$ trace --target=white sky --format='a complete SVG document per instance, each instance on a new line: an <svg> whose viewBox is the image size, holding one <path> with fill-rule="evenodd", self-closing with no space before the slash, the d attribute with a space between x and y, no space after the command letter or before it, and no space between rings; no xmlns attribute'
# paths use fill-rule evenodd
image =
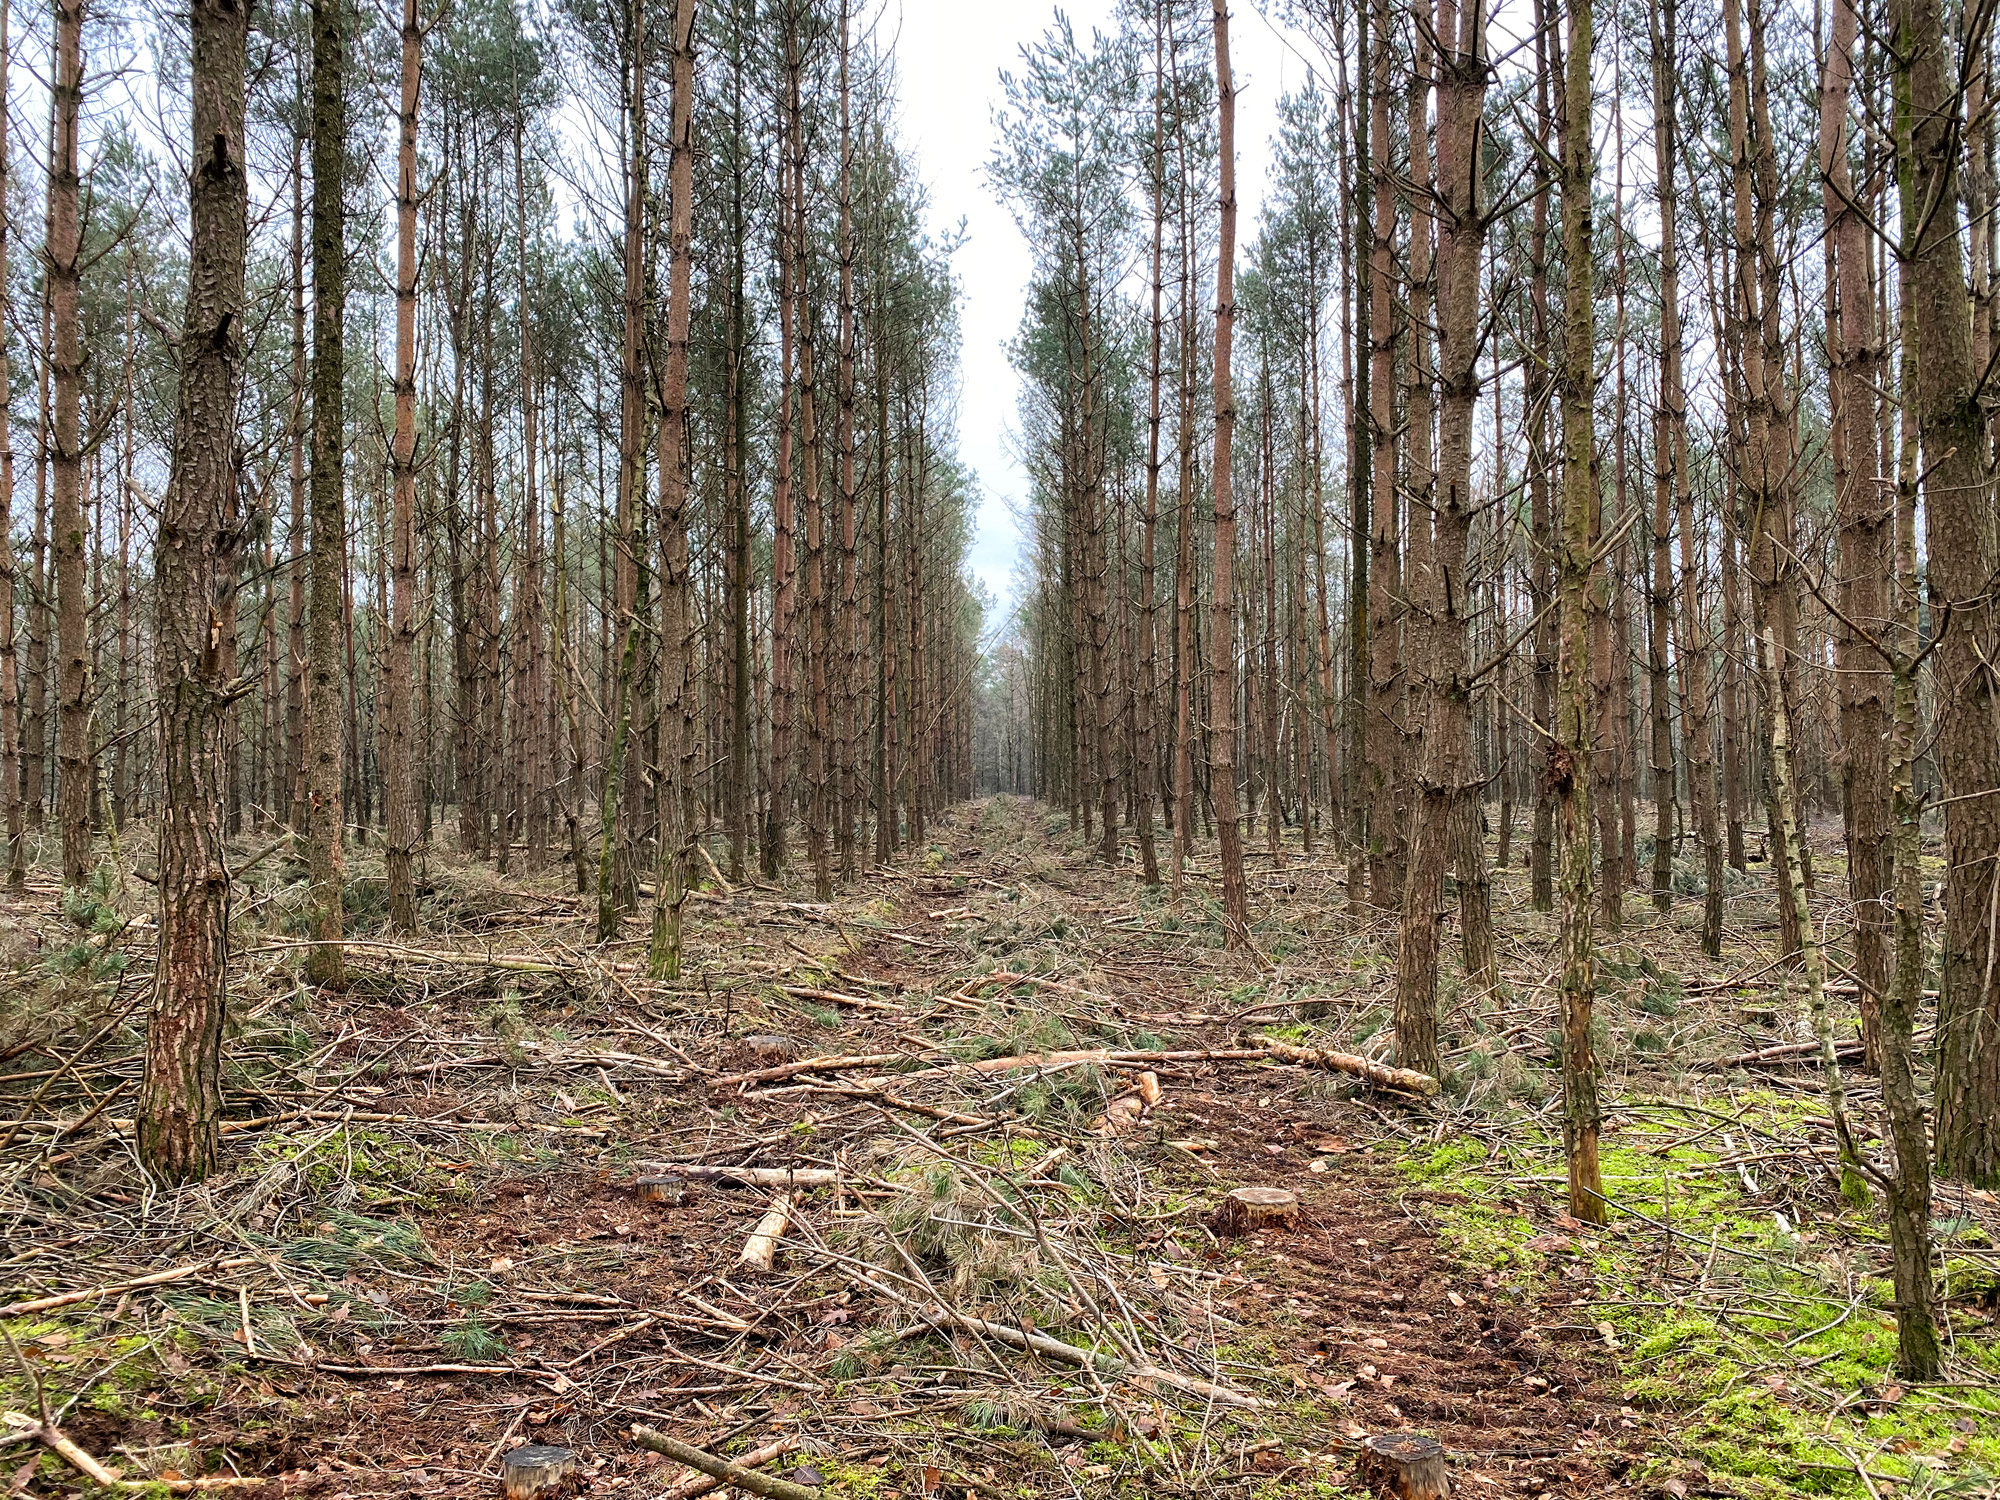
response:
<svg viewBox="0 0 2000 1500"><path fill-rule="evenodd" d="M983 171L994 143L993 110L1000 101L999 72L1017 65L1020 47L1044 34L1059 8L1048 0L891 0L881 28L896 40L903 144L914 154L931 197L932 228L943 232L965 221L969 237L955 260L963 294L963 386L960 403L959 453L978 475L983 492L971 564L1006 609L1012 602L1012 571L1021 537L1011 511L1026 494L1026 474L1014 451L1018 383L1005 349L1017 328L1032 267L1029 249L1006 206L995 198ZM1237 90L1239 244L1246 244L1256 230L1281 92L1303 85L1313 44L1259 13L1253 0L1235 0L1229 37ZM1080 39L1113 26L1113 0L1074 0L1064 6Z"/></svg>

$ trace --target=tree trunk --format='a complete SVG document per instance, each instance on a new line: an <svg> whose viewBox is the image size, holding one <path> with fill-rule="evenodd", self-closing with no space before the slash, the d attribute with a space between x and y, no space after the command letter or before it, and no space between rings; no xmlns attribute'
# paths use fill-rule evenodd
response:
<svg viewBox="0 0 2000 1500"><path fill-rule="evenodd" d="M688 494L685 449L692 276L694 29L697 0L675 0L669 67L670 109L670 194L667 240L669 264L665 355L658 385L661 405L657 455L661 546L661 768L664 776L658 792L661 823L649 969L655 979L678 979L682 953L682 920L693 831L695 775L700 749L696 733L696 622L690 590Z"/></svg>
<svg viewBox="0 0 2000 1500"><path fill-rule="evenodd" d="M630 0L624 58L626 163L622 272L619 452L613 604L617 621L617 666L609 729L610 741L601 796L596 932L600 943L616 937L627 892L621 873L632 810L624 795L627 747L631 735L638 649L638 513L643 502L645 402L642 367L644 339L645 279L644 248L647 174L644 0Z"/></svg>
<svg viewBox="0 0 2000 1500"><path fill-rule="evenodd" d="M243 533L237 513L236 429L248 216L245 121L248 9L229 0L195 0L190 12L192 143L190 263L171 472L161 507L154 570L162 797L159 842L160 932L138 1112L139 1159L151 1175L171 1184L203 1179L214 1166L220 1117L220 1052L226 992L230 890L223 821L224 731L230 711L225 644L215 627L217 609L234 591L236 553Z"/></svg>
<svg viewBox="0 0 2000 1500"><path fill-rule="evenodd" d="M1595 989L1588 767L1590 754L1591 514L1598 481L1594 425L1594 270L1593 261L1592 20L1589 0L1569 0L1560 121L1562 248L1566 265L1565 342L1561 371L1563 419L1562 523L1558 565L1560 604L1556 737L1549 743L1547 776L1556 793L1562 867L1560 924L1562 960L1564 1127L1571 1215L1588 1223L1605 1223L1606 1213L1598 1161L1599 1103L1591 1027Z"/></svg>
<svg viewBox="0 0 2000 1500"><path fill-rule="evenodd" d="M1688 451L1679 284L1678 202L1675 184L1678 167L1677 7L1674 0L1664 0L1652 35L1656 165L1660 208L1661 366L1659 471L1672 490L1679 532L1681 624L1679 658L1684 715L1683 742L1691 800L1705 862L1703 951L1711 957L1720 957L1725 871L1717 815L1709 702L1708 650L1701 621L1700 540L1695 528Z"/></svg>
<svg viewBox="0 0 2000 1500"><path fill-rule="evenodd" d="M1395 460L1394 368L1397 331L1392 310L1394 268L1395 184L1390 165L1389 103L1391 55L1388 0L1371 0L1371 170L1375 202L1370 272L1370 425L1371 429L1369 647L1367 700L1364 707L1368 779L1368 898L1378 910L1394 910L1401 902L1403 875L1397 760L1401 747L1399 687L1403 681L1400 532L1400 509Z"/></svg>
<svg viewBox="0 0 2000 1500"><path fill-rule="evenodd" d="M12 528L14 469L8 402L0 399L0 799L4 799L7 846L7 889L18 893L25 890L25 781L22 764L21 699L16 638L17 573ZM6 99L11 60L10 7L7 0L0 0L0 99ZM0 327L11 321L12 301L7 266L7 226L5 214L0 214ZM0 203L6 203L11 184L6 114L0 110ZM0 340L0 392L11 391L11 375L4 340Z"/></svg>
<svg viewBox="0 0 2000 1500"><path fill-rule="evenodd" d="M1898 0L1893 10L1900 105L1914 120L1899 154L1905 201L1924 206L1908 254L1910 335L1918 349L1913 393L1920 429L1930 615L1942 632L1944 614L1952 616L1936 652L1937 756L1945 814L1945 926L1938 1020L1936 1161L1942 1174L1983 1188L2000 1185L2000 984L1996 984L1993 921L1996 873L1993 853L2000 843L2000 734L1995 733L1996 608L1989 593L1999 550L1985 419L1970 341L1970 303L1959 237L1955 84L1959 75L1937 0Z"/></svg>
<svg viewBox="0 0 2000 1500"><path fill-rule="evenodd" d="M1468 568L1471 517L1473 424L1479 388L1478 351L1480 256L1483 236L1476 164L1485 88L1483 0L1441 0L1436 10L1438 89L1437 176L1442 204L1437 302L1440 341L1439 386L1443 396L1434 505L1413 504L1412 527L1432 530L1426 566L1413 566L1411 623L1421 622L1424 737L1410 832L1410 863L1402 904L1396 998L1398 1057L1405 1067L1438 1074L1436 995L1445 870L1455 845L1467 837L1459 804L1478 792L1469 753L1471 693L1467 662L1467 628L1471 602ZM1427 401L1413 400L1412 435L1428 422ZM1412 125L1427 112L1420 96L1412 101ZM1412 236L1428 232L1419 221Z"/></svg>
<svg viewBox="0 0 2000 1500"><path fill-rule="evenodd" d="M1842 785L1848 856L1849 895L1855 910L1854 970L1859 988L1865 1068L1873 1072L1881 1064L1878 1006L1889 985L1888 820L1889 677L1865 633L1886 631L1886 546L1890 502L1881 484L1873 411L1883 363L1876 345L1865 222L1852 203L1848 115L1859 21L1857 0L1835 0L1830 44L1824 54L1820 146L1825 234L1832 263L1829 283L1838 289L1837 315L1830 317L1833 413L1832 450L1839 543L1840 612L1846 617L1836 626Z"/></svg>
<svg viewBox="0 0 2000 1500"><path fill-rule="evenodd" d="M79 306L80 196L78 130L83 84L82 50L83 0L56 0L52 145L49 171L46 271L52 341L48 348L54 394L51 430L51 501L58 666L57 819L62 841L62 883L66 888L83 886L91 870L90 650L85 559L86 534L80 491L83 456L80 411L83 373Z"/></svg>
<svg viewBox="0 0 2000 1500"><path fill-rule="evenodd" d="M310 478L311 542L307 676L309 928L314 945L308 954L307 973L318 984L337 987L345 982L342 950L344 873L342 796L344 677L342 662L346 529L344 486L343 329L345 302L345 202L346 132L344 7L335 0L314 0L312 11L312 410Z"/></svg>
<svg viewBox="0 0 2000 1500"><path fill-rule="evenodd" d="M394 494L392 627L384 686L385 864L392 932L416 932L414 856L418 841L412 707L416 630L416 577L415 332L416 306L417 134L422 43L416 0L404 0L401 33L401 83L397 185L396 351L393 436L391 454Z"/></svg>
<svg viewBox="0 0 2000 1500"><path fill-rule="evenodd" d="M1232 447L1235 416L1230 365L1234 313L1233 274L1236 221L1234 138L1235 91L1230 66L1226 0L1214 0L1213 15L1218 101L1220 165L1220 219L1213 377L1215 420L1213 472L1214 506L1214 573L1211 618L1211 678L1210 725L1211 795L1214 800L1220 847L1226 947L1237 948L1249 943L1247 899L1235 778L1235 626L1232 581L1236 521L1232 477Z"/></svg>

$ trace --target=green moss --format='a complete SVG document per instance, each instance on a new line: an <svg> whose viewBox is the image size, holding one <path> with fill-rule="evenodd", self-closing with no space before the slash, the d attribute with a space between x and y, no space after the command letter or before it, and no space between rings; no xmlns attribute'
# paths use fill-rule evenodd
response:
<svg viewBox="0 0 2000 1500"><path fill-rule="evenodd" d="M1609 1323L1620 1349L1622 1393L1627 1403L1668 1414L1674 1448L1704 1466L1715 1485L1746 1495L1828 1495L1869 1500L1847 1454L1861 1454L1875 1475L1924 1485L1943 1475L2000 1470L2000 1394L1979 1390L1902 1391L1895 1381L1896 1338L1877 1225L1865 1212L1840 1209L1832 1195L1816 1196L1806 1214L1746 1204L1731 1157L1816 1128L1825 1117L1819 1100L1757 1093L1736 1096L1741 1122L1727 1145L1671 1107L1634 1103L1631 1118L1613 1120L1601 1143L1601 1170L1614 1213L1606 1230L1540 1228L1515 1203L1524 1179L1546 1188L1542 1206L1560 1211L1561 1144L1527 1117L1510 1122L1506 1151L1493 1159L1471 1140L1416 1146L1398 1166L1412 1182L1452 1189L1424 1207L1445 1246L1462 1262L1529 1283L1581 1258L1595 1284L1588 1321ZM1707 1308L1660 1295L1663 1262L1683 1275L1699 1264L1730 1289ZM2000 1370L2000 1348L1960 1321L1958 1357ZM1529 1245L1547 1233L1559 1236L1561 1256ZM1560 1284L1566 1301L1578 1285L1566 1275Z"/></svg>

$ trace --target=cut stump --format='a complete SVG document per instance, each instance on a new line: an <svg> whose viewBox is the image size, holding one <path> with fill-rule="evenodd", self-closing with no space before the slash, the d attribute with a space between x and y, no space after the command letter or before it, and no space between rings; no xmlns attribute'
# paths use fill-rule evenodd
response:
<svg viewBox="0 0 2000 1500"><path fill-rule="evenodd" d="M502 1481L505 1500L531 1500L559 1489L577 1470L577 1457L570 1449L536 1444L521 1446L507 1453L502 1460Z"/></svg>
<svg viewBox="0 0 2000 1500"><path fill-rule="evenodd" d="M1402 1500L1445 1500L1449 1492L1445 1452L1439 1440L1420 1433L1397 1432L1372 1435L1363 1442L1357 1461L1358 1472L1366 1487Z"/></svg>
<svg viewBox="0 0 2000 1500"><path fill-rule="evenodd" d="M791 1037L772 1034L754 1034L743 1037L738 1044L738 1051L758 1066L774 1066L795 1062L802 1052L799 1043Z"/></svg>
<svg viewBox="0 0 2000 1500"><path fill-rule="evenodd" d="M1249 1186L1236 1189L1227 1195L1215 1213L1216 1231L1226 1235L1240 1235L1290 1227L1297 1222L1298 1200L1293 1192L1277 1188Z"/></svg>
<svg viewBox="0 0 2000 1500"><path fill-rule="evenodd" d="M686 1198L686 1182L681 1176L663 1174L640 1176L634 1184L637 1197L642 1201L673 1206L681 1204Z"/></svg>

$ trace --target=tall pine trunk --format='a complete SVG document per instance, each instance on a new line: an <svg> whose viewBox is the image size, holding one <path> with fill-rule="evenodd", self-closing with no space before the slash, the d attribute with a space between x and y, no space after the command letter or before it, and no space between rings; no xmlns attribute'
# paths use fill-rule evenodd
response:
<svg viewBox="0 0 2000 1500"><path fill-rule="evenodd" d="M160 929L138 1113L139 1159L151 1175L172 1184L202 1179L214 1166L219 1131L221 1043L226 993L231 879L224 852L225 731L230 712L226 644L214 627L218 607L233 594L241 529L237 516L236 413L243 358L241 331L248 227L245 115L248 8L235 0L194 0L190 10L192 128L190 190L189 292L185 306L171 472L161 506L154 569L161 805L159 840Z"/></svg>
<svg viewBox="0 0 2000 1500"><path fill-rule="evenodd" d="M2000 555L1981 371L1972 358L1970 299L1960 238L1956 81L1960 75L1938 0L1897 0L1892 9L1895 53L1902 58L1898 106L1911 120L1899 142L1905 201L1923 206L1909 230L1907 319L1918 354L1913 391L1921 442L1929 604L1933 621L1953 615L1935 655L1936 744L1945 819L1945 923L1938 1021L1936 1160L1942 1174L1980 1187L2000 1186L2000 985L1995 972L1996 851L2000 844L2000 738L1995 729L1996 608L1990 591Z"/></svg>
<svg viewBox="0 0 2000 1500"><path fill-rule="evenodd" d="M1560 607L1556 694L1556 734L1549 746L1547 776L1556 794L1561 873L1561 993L1563 1020L1564 1141L1567 1161L1569 1212L1587 1223L1602 1223L1607 1218L1598 1159L1599 1109L1592 1029L1595 980L1589 767L1591 748L1591 514L1598 482L1594 419L1596 385L1593 245L1592 28L1591 0L1568 0L1559 121L1562 241L1567 279L1564 300L1565 336L1561 367L1563 456L1561 525L1557 561Z"/></svg>
<svg viewBox="0 0 2000 1500"><path fill-rule="evenodd" d="M416 634L416 574L415 333L416 305L417 135L422 39L416 0L404 0L401 33L401 82L396 200L396 331L394 425L391 453L393 484L392 555L392 621L382 703L384 751L385 859L392 931L416 932L414 856L418 840L412 699Z"/></svg>
<svg viewBox="0 0 2000 1500"><path fill-rule="evenodd" d="M83 78L82 52L83 0L56 0L52 98L53 125L48 180L46 268L53 395L50 464L57 654L57 819L61 837L62 885L81 887L91 870L90 642L86 593L85 524L81 503L82 440L80 414L83 372L79 305L80 197L78 130Z"/></svg>
<svg viewBox="0 0 2000 1500"><path fill-rule="evenodd" d="M1235 91L1230 67L1227 0L1213 0L1213 17L1219 121L1220 207L1213 375L1215 424L1213 469L1214 511L1214 570L1210 645L1211 657L1210 740L1211 788L1219 837L1226 946L1233 948L1249 943L1247 899L1235 777L1235 628L1232 577L1236 522L1232 475L1232 448L1235 413L1230 364L1235 307L1233 285L1236 221L1234 137Z"/></svg>
<svg viewBox="0 0 2000 1500"><path fill-rule="evenodd" d="M333 987L343 983L343 715L346 683L342 663L346 545L343 394L345 285L346 281L344 178L346 164L345 41L346 12L340 0L315 0L312 9L312 173L311 252L313 272L311 377L312 395L310 475L311 538L307 668L309 932L313 943L306 966L313 981Z"/></svg>

